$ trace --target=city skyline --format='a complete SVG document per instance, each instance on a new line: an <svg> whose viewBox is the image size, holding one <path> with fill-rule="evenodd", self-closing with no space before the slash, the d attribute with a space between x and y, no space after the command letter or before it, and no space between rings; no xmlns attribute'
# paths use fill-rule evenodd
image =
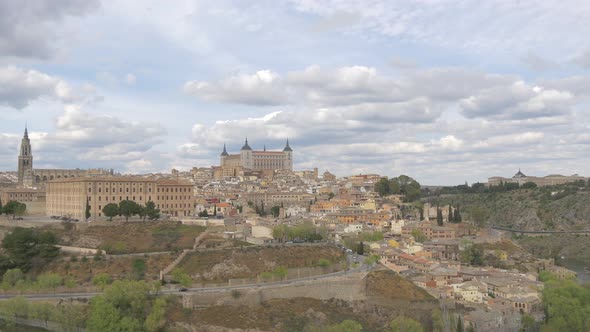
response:
<svg viewBox="0 0 590 332"><path fill-rule="evenodd" d="M232 1L210 2L185 1L172 8L153 2L37 2L15 6L0 4L0 108L0 170L16 170L16 159L24 126L27 122L36 165L43 168L112 168L125 173L161 172L216 164L224 142L232 152L239 149L246 135L257 149L282 147L287 137L297 152L292 168L329 170L339 176L363 173L377 173L389 176L408 174L425 184L448 185L483 181L494 175L511 176L519 168L535 176L553 173L589 175L589 143L590 46L585 37L590 28L582 24L590 18L590 4L568 0L558 4L531 2L426 2L421 5L379 0L369 7L360 2L266 1L248 5Z"/></svg>

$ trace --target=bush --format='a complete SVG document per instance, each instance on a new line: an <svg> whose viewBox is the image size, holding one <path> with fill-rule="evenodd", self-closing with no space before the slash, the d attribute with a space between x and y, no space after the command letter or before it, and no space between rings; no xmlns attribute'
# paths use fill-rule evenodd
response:
<svg viewBox="0 0 590 332"><path fill-rule="evenodd" d="M320 258L318 261L317 265L321 267L329 267L331 265L331 261L327 259L323 258Z"/></svg>
<svg viewBox="0 0 590 332"><path fill-rule="evenodd" d="M235 289L231 291L231 294L232 298L237 299L241 297L242 295L242 294L239 290Z"/></svg>

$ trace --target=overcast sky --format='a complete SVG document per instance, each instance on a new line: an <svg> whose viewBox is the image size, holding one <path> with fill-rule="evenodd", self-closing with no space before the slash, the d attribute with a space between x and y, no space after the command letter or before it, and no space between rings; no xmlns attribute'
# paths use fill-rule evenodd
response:
<svg viewBox="0 0 590 332"><path fill-rule="evenodd" d="M143 173L215 165L225 142L230 153L238 152L246 135L253 149L282 149L288 137L295 154L295 169L326 169L341 176L356 173L407 174L426 184L458 184L485 180L492 175L512 176L518 169L533 176L552 173L590 175L590 24L590 1L542 1L534 0L479 1L437 0L403 1L390 0L196 1L0 0L0 170L14 170L24 123L28 123L37 168L109 167L125 173Z"/></svg>

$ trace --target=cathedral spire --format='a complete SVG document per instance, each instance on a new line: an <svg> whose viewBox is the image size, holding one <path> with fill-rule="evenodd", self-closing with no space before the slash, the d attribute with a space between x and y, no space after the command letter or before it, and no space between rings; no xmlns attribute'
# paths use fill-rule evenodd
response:
<svg viewBox="0 0 590 332"><path fill-rule="evenodd" d="M287 138L286 143L286 145L284 149L283 148L284 153L286 151L292 152L293 151L289 145L289 141Z"/></svg>
<svg viewBox="0 0 590 332"><path fill-rule="evenodd" d="M221 154L221 156L228 156L228 154L226 149L226 145L224 142L223 151Z"/></svg>
<svg viewBox="0 0 590 332"><path fill-rule="evenodd" d="M247 136L245 139L245 143L243 147L242 146L241 150L251 150L253 149L249 146Z"/></svg>
<svg viewBox="0 0 590 332"><path fill-rule="evenodd" d="M28 135L28 131L27 124L25 124L24 138L28 139L29 138Z"/></svg>

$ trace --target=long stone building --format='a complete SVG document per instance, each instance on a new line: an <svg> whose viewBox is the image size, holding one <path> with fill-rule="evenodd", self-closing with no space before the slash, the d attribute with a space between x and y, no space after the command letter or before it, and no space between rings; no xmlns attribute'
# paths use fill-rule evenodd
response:
<svg viewBox="0 0 590 332"><path fill-rule="evenodd" d="M158 180L135 177L85 177L83 178L64 178L51 180L46 183L46 215L51 216L65 216L85 221L87 203L90 207L91 220L98 220L104 218L102 209L109 203L119 204L122 200L130 200L144 206L149 201L153 201L162 214L176 217L192 215L194 208L193 184L172 180Z"/></svg>
<svg viewBox="0 0 590 332"><path fill-rule="evenodd" d="M575 174L570 176L566 176L557 174L553 174L542 177L528 176L523 173L520 170L511 178L496 176L488 178L488 186L494 186L499 185L502 183L516 183L522 185L528 182L534 183L538 186L556 185L579 181L587 181L588 178Z"/></svg>
<svg viewBox="0 0 590 332"><path fill-rule="evenodd" d="M244 145L241 149L239 154L229 154L224 143L223 151L220 156L220 166L215 178L238 176L242 176L248 172L256 172L272 174L275 170L293 170L293 151L290 146L288 139L282 151L267 151L266 147L261 151L253 150L249 145L247 138Z"/></svg>
<svg viewBox="0 0 590 332"><path fill-rule="evenodd" d="M21 141L20 152L18 158L18 181L17 186L20 188L26 188L43 187L46 182L54 179L67 178L75 178L93 176L110 176L114 175L114 171L110 169L33 169L33 157L31 143L28 134L28 129L25 127L24 135Z"/></svg>

